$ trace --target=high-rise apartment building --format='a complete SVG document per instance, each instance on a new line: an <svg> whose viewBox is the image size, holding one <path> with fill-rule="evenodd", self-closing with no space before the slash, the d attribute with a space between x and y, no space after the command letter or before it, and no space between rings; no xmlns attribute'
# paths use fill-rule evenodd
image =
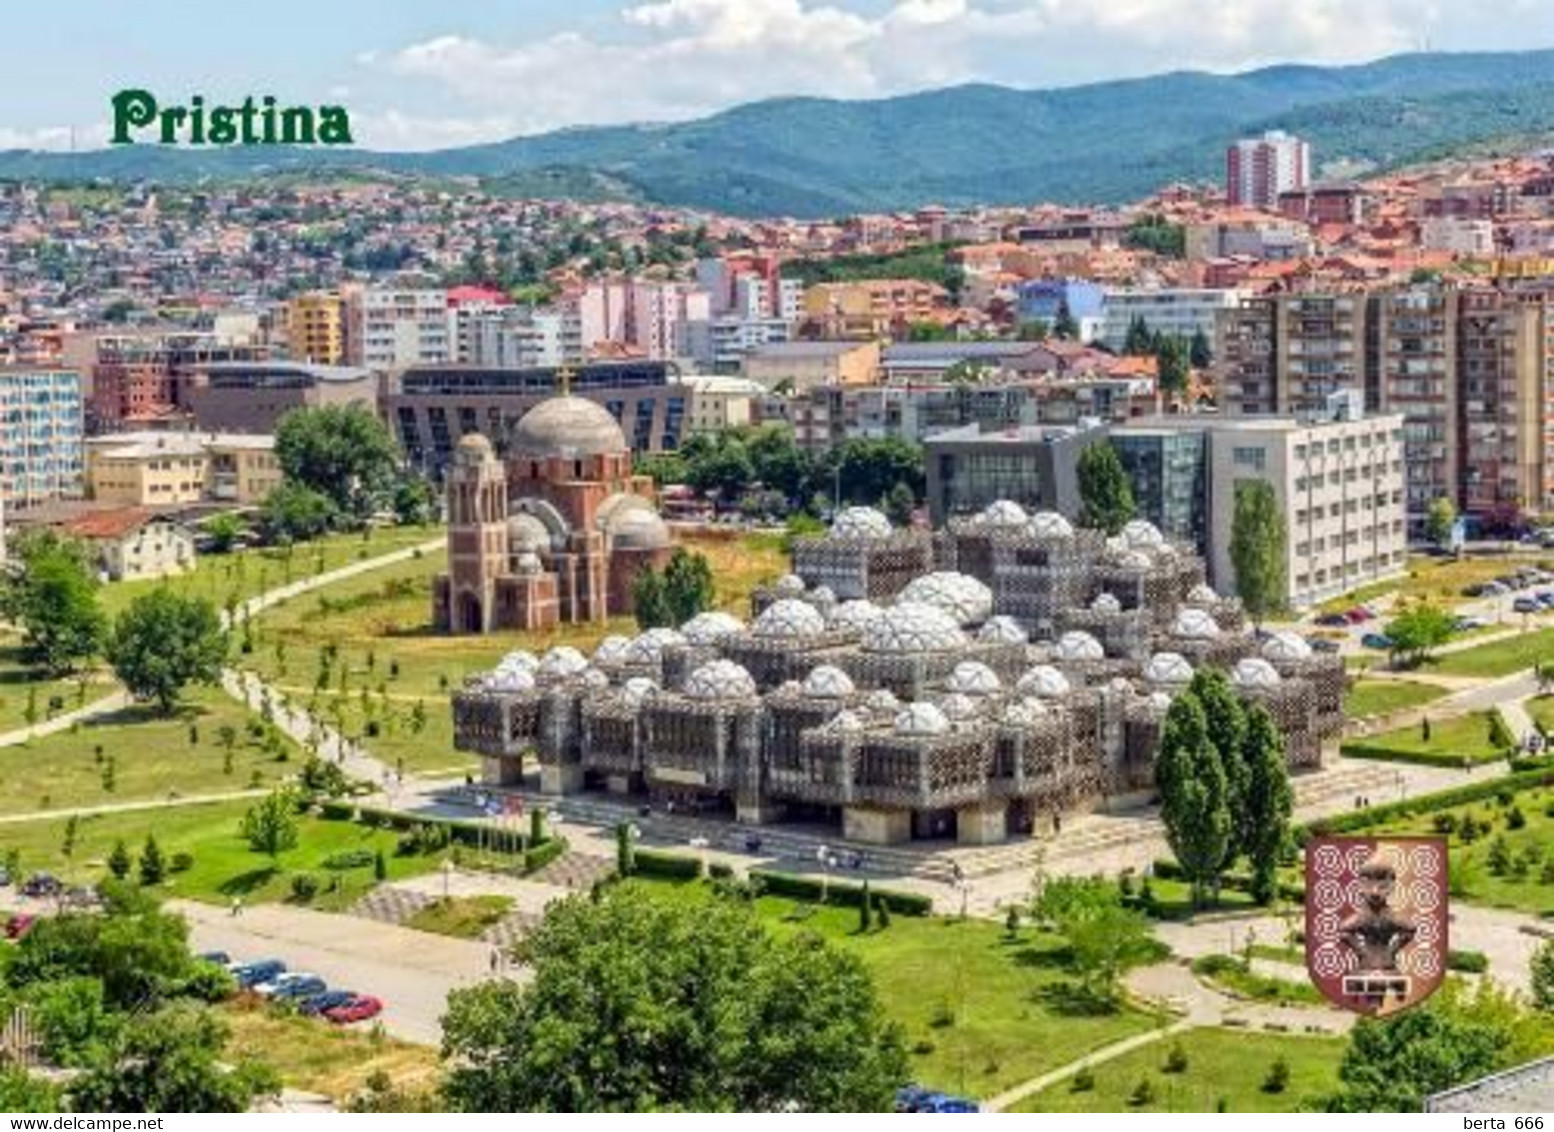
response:
<svg viewBox="0 0 1554 1132"><path fill-rule="evenodd" d="M155 425L186 416L189 386L199 368L211 363L233 361L257 362L269 358L268 346L229 342L210 332L164 331L135 331L99 335L89 344L91 382L85 404L87 425L91 432L115 431L128 427Z"/></svg>
<svg viewBox="0 0 1554 1132"><path fill-rule="evenodd" d="M7 510L41 504L58 498L79 496L82 486L83 405L78 371L62 368L0 365L0 497Z"/></svg>
<svg viewBox="0 0 1554 1132"><path fill-rule="evenodd" d="M1228 147L1226 155L1226 195L1231 204L1271 210L1277 210L1280 194L1304 188L1310 183L1310 159L1308 147L1302 139L1281 131L1269 131L1258 137L1237 140Z"/></svg>
<svg viewBox="0 0 1554 1132"><path fill-rule="evenodd" d="M327 292L311 292L292 298L286 305L286 330L289 353L293 360L326 365L340 365L344 356L344 325L343 304L339 294Z"/></svg>
<svg viewBox="0 0 1554 1132"><path fill-rule="evenodd" d="M374 287L349 289L344 295L345 323L344 353L347 364L383 371L402 369L410 365L442 364L451 360L447 291L440 289Z"/></svg>

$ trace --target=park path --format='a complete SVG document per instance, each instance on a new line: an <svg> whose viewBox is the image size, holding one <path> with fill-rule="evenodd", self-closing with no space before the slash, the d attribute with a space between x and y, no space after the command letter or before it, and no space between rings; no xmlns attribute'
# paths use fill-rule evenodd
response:
<svg viewBox="0 0 1554 1132"><path fill-rule="evenodd" d="M77 723L127 708L133 703L128 693L121 689L76 709L28 726L0 733L0 747L19 745L40 738L67 730Z"/></svg>
<svg viewBox="0 0 1554 1132"><path fill-rule="evenodd" d="M1135 1050L1175 1035L1200 1024L1189 1017L1184 1017L1169 1025L1140 1033L1103 1047L980 1102L980 1109L985 1112L1003 1112L1028 1097L1075 1075L1081 1070L1108 1062Z"/></svg>
<svg viewBox="0 0 1554 1132"><path fill-rule="evenodd" d="M0 824L20 824L52 818L87 817L212 803L261 797L269 793L265 788L205 794L189 795L171 794L167 797L78 807L62 807L0 815Z"/></svg>

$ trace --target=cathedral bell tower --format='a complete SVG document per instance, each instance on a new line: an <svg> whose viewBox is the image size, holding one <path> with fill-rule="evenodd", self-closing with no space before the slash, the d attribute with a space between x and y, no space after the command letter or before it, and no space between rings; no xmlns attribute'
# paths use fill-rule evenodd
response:
<svg viewBox="0 0 1554 1132"><path fill-rule="evenodd" d="M509 572L506 469L495 454L488 439L473 432L460 439L447 473L446 496L449 530L449 554L446 627L454 633L486 633L493 627L497 597L497 579Z"/></svg>

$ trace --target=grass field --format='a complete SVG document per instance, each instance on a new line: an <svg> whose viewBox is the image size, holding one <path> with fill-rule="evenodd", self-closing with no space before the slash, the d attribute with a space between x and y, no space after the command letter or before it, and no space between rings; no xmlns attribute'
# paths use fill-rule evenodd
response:
<svg viewBox="0 0 1554 1132"><path fill-rule="evenodd" d="M319 1093L342 1103L366 1087L368 1079L376 1073L386 1074L400 1091L417 1092L435 1088L441 1073L436 1049L359 1031L332 1026L319 1019L286 1014L253 1002L235 1002L222 1013L232 1032L226 1053L230 1060L249 1055L274 1067L288 1087Z"/></svg>
<svg viewBox="0 0 1554 1132"><path fill-rule="evenodd" d="M1016 1109L1025 1112L1214 1112L1221 1107L1230 1112L1287 1112L1319 1108L1320 1099L1338 1088L1337 1070L1345 1045L1343 1039L1301 1035L1280 1035L1232 1029L1202 1028L1140 1048L1093 1069L1094 1088L1076 1091L1073 1080L1060 1082L1026 1099ZM1288 1084L1278 1093L1265 1092L1262 1086L1273 1063L1281 1057L1289 1068ZM1163 1070L1173 1045L1178 1042L1187 1059L1186 1068L1177 1073ZM1140 1082L1148 1078L1155 1099L1137 1106L1129 1102Z"/></svg>
<svg viewBox="0 0 1554 1132"><path fill-rule="evenodd" d="M1487 677L1499 677L1532 667L1535 663L1548 661L1554 654L1554 627L1522 633L1459 651L1439 654L1432 666L1435 671L1453 675Z"/></svg>
<svg viewBox="0 0 1554 1132"><path fill-rule="evenodd" d="M0 853L17 849L22 871L48 870L71 880L90 882L103 875L105 859L120 838L136 857L148 834L154 833L165 857L185 851L195 858L189 871L173 874L163 887L165 894L225 905L236 896L249 903L282 901L291 898L291 877L306 872L318 879L320 891L311 906L326 910L341 910L357 900L374 885L372 863L337 871L324 866L330 856L350 850L383 851L390 881L436 869L440 858L433 856L395 856L397 834L343 821L326 821L310 816L299 817L298 845L273 861L253 851L239 833L240 820L252 801L232 801L80 817L74 855L67 858L62 850L67 817L0 824Z"/></svg>
<svg viewBox="0 0 1554 1132"><path fill-rule="evenodd" d="M1074 1002L1063 940L1024 929L1011 939L1000 924L976 920L895 915L888 928L858 935L856 910L795 904L794 900L764 897L755 902L762 920L775 932L817 931L841 948L856 953L870 969L888 1012L904 1026L916 1078L928 1085L970 1096L988 1096L1156 1024L1152 1017L1131 1009L1099 1014L1087 1012ZM704 899L699 885L637 880L633 882L682 893L686 899Z"/></svg>
<svg viewBox="0 0 1554 1132"><path fill-rule="evenodd" d="M1363 718L1382 715L1431 702L1445 695L1447 691L1437 686L1415 681L1362 679L1356 681L1345 695L1344 712L1350 718Z"/></svg>
<svg viewBox="0 0 1554 1132"><path fill-rule="evenodd" d="M1394 592L1402 599L1423 599L1442 604L1454 604L1465 600L1461 590L1471 585L1486 582L1526 564L1537 564L1547 569L1554 568L1554 560L1537 561L1529 558L1483 557L1459 560L1416 554L1408 559L1406 574L1402 577L1365 586L1323 603L1318 607L1321 612L1343 611L1354 606Z"/></svg>
<svg viewBox="0 0 1554 1132"><path fill-rule="evenodd" d="M467 939L479 938L487 929L500 922L513 906L512 897L484 895L469 897L456 897L437 901L417 911L407 922L407 926L417 930Z"/></svg>
<svg viewBox="0 0 1554 1132"><path fill-rule="evenodd" d="M111 672L101 665L61 679L50 679L26 662L21 637L13 634L0 634L0 733L28 726L29 703L35 722L42 722L52 717L78 708L113 691L118 685Z"/></svg>
<svg viewBox="0 0 1554 1132"><path fill-rule="evenodd" d="M1506 756L1489 741L1490 714L1486 712L1474 712L1448 719L1430 720L1430 738L1425 738L1423 725L1415 725L1345 742L1341 750L1346 756L1457 767L1501 760Z"/></svg>
<svg viewBox="0 0 1554 1132"><path fill-rule="evenodd" d="M269 748L248 729L256 717L218 689L193 689L185 706L171 718L157 715L151 707L136 706L92 719L24 745L0 747L0 814L52 810L64 813L76 808L189 795L232 792L274 784L300 771L300 752L278 731ZM224 726L234 733L230 772L222 736Z"/></svg>
<svg viewBox="0 0 1554 1132"><path fill-rule="evenodd" d="M1309 981L1297 981L1248 969L1242 957L1213 954L1199 957L1193 961L1192 971L1200 980L1240 998L1267 1003L1311 1005L1323 1005L1326 1000Z"/></svg>
<svg viewBox="0 0 1554 1132"><path fill-rule="evenodd" d="M1525 706L1535 722L1545 734L1554 734L1554 695L1537 696L1528 701Z"/></svg>

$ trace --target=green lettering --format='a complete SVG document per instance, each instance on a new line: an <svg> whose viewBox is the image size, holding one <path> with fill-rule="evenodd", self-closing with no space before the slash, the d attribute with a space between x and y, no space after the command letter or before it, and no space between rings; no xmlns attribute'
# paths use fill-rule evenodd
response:
<svg viewBox="0 0 1554 1132"><path fill-rule="evenodd" d="M118 92L112 99L114 121L113 144L134 144L130 132L131 128L147 126L157 117L157 104L155 99L148 91L132 89Z"/></svg>
<svg viewBox="0 0 1554 1132"><path fill-rule="evenodd" d="M177 131L189 113L184 107L172 107L160 111L161 139L162 144L176 144L178 140Z"/></svg>
<svg viewBox="0 0 1554 1132"><path fill-rule="evenodd" d="M326 145L353 144L348 113L344 108L336 106L325 106L320 108L319 141Z"/></svg>
<svg viewBox="0 0 1554 1132"><path fill-rule="evenodd" d="M211 111L208 138L212 145L231 145L236 139L237 132L234 118L236 111L230 107L216 107Z"/></svg>

